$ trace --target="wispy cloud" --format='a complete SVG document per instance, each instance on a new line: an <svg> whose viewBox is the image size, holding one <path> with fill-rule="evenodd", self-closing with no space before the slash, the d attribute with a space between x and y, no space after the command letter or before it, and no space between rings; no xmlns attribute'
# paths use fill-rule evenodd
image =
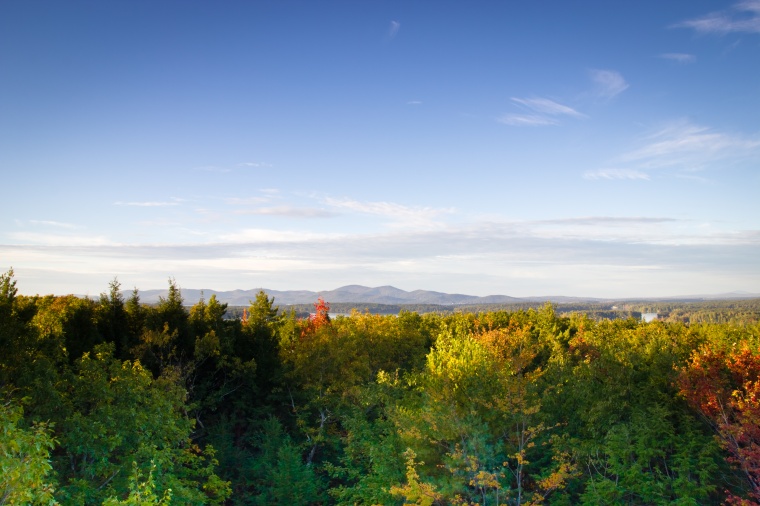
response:
<svg viewBox="0 0 760 506"><path fill-rule="evenodd" d="M179 205L179 201L147 201L137 202L139 201L127 202L118 201L113 204L119 206L147 207L164 207L175 206Z"/></svg>
<svg viewBox="0 0 760 506"><path fill-rule="evenodd" d="M536 115L508 114L497 118L497 122L513 126L542 126L557 125L560 123L557 119L544 116Z"/></svg>
<svg viewBox="0 0 760 506"><path fill-rule="evenodd" d="M586 171L583 176L585 179L596 180L650 180L650 176L646 173L638 170L630 169L624 169L611 168L607 169L601 169L593 171Z"/></svg>
<svg viewBox="0 0 760 506"><path fill-rule="evenodd" d="M275 216L293 218L326 218L335 216L337 214L324 209L300 207L282 206L274 206L272 207L260 207L236 211L235 214L250 215Z"/></svg>
<svg viewBox="0 0 760 506"><path fill-rule="evenodd" d="M219 235L216 242L192 244L133 244L125 254L144 255L148 258L190 258L194 256L199 258L239 256L242 252L255 253L258 247L267 247L274 242L292 245L279 251L276 256L318 260L328 253L339 261L363 261L369 258L405 259L463 255L499 254L521 257L525 261L536 260L535 256L564 262L567 251L553 246L570 245L569 240L576 241L574 249L592 248L592 241L602 241L606 244L686 244L719 245L738 244L760 246L760 231L728 232L703 229L699 223L662 216L583 216L557 219L514 221L495 220L466 223L423 231L398 229L383 233L348 234L260 228L252 228ZM91 250L91 254L109 255L126 246L100 237L63 238L59 241L51 240L51 236L19 234L15 239L37 239L35 243L42 246L67 242L69 246L98 246L103 248ZM240 249L230 247L237 244ZM534 242L539 239L548 242Z"/></svg>
<svg viewBox="0 0 760 506"><path fill-rule="evenodd" d="M66 247L79 246L105 246L114 245L115 243L104 236L100 235L80 235L58 234L52 234L32 232L16 232L8 234L10 240L18 243L45 246L62 246Z"/></svg>
<svg viewBox="0 0 760 506"><path fill-rule="evenodd" d="M694 176L694 172L721 168L747 162L754 164L760 163L760 135L748 136L722 132L685 121L678 121L661 128L651 134L644 137L638 142L639 146L610 160L610 167L586 171L582 177L591 180L650 180L653 171L666 171L672 176L685 178L705 183L707 179L700 176Z"/></svg>
<svg viewBox="0 0 760 506"><path fill-rule="evenodd" d="M674 61L680 63L692 63L696 61L696 56L692 54L682 53L663 53L657 56L663 59Z"/></svg>
<svg viewBox="0 0 760 506"><path fill-rule="evenodd" d="M47 220L29 220L28 223L39 226L43 226L59 228L68 229L74 229L81 228L76 225L69 223Z"/></svg>
<svg viewBox="0 0 760 506"><path fill-rule="evenodd" d="M232 172L232 169L225 167L221 167L213 165L208 165L202 166L195 167L191 170L203 172L222 173L227 173Z"/></svg>
<svg viewBox="0 0 760 506"><path fill-rule="evenodd" d="M593 296L610 292L652 295L653 286L661 291L673 286L685 291L706 286L709 280L725 284L741 278L744 282L730 289L748 289L760 280L757 252L760 247L760 230L726 232L701 228L702 224L663 216L592 216L550 220L476 222L423 230L395 229L382 233L341 234L279 229L245 229L217 237L217 241L198 244L109 244L106 240L58 241L48 239L29 245L0 244L0 256L20 273L33 269L55 272L103 273L104 285L114 272L131 286L134 278L151 274L151 288L168 275L198 283L231 284L237 289L276 283L290 289L312 285L321 290L341 282L360 282L372 285L420 282L422 288L431 288L430 283L439 276L445 286L458 276L489 284L488 292L515 295L541 295L535 292L570 290L575 294L589 286Z"/></svg>
<svg viewBox="0 0 760 506"><path fill-rule="evenodd" d="M734 32L755 33L760 33L760 0L746 0L735 4L729 9L711 13L704 16L684 21L673 25L673 27L680 28L689 28L701 33L710 33L725 34Z"/></svg>
<svg viewBox="0 0 760 506"><path fill-rule="evenodd" d="M543 98L534 98L526 99L513 97L511 100L516 103L524 106L538 113L550 115L554 116L565 115L576 117L583 117L585 116L572 108L549 99Z"/></svg>
<svg viewBox="0 0 760 506"><path fill-rule="evenodd" d="M407 105L412 105L416 106L417 105L421 105L422 103L421 101L417 100L411 100L406 102Z"/></svg>
<svg viewBox="0 0 760 506"><path fill-rule="evenodd" d="M672 223L682 221L677 219L668 217L653 217L631 216L591 216L589 217L582 217L564 218L545 220L537 220L530 222L532 225L551 224L576 224L589 226L606 225L616 225L627 226L631 224L636 224L647 225L665 223Z"/></svg>
<svg viewBox="0 0 760 506"><path fill-rule="evenodd" d="M242 162L244 163L240 163L236 166L240 167L255 168L271 168L273 164L261 162Z"/></svg>
<svg viewBox="0 0 760 506"><path fill-rule="evenodd" d="M262 204L269 203L280 199L280 192L278 189L266 188L258 190L259 196L233 197L229 197L223 200L229 205L236 206L258 206Z"/></svg>
<svg viewBox="0 0 760 506"><path fill-rule="evenodd" d="M528 113L510 113L497 118L497 121L504 124L515 126L537 126L556 125L560 124L560 117L566 116L578 118L583 118L587 116L568 106L549 99L540 97L534 98L522 98L512 97L511 100L514 104L528 111Z"/></svg>
<svg viewBox="0 0 760 506"><path fill-rule="evenodd" d="M629 86L628 84L619 72L610 70L591 69L590 73L591 77L595 84L595 93L599 98L606 99L610 99L625 91Z"/></svg>
<svg viewBox="0 0 760 506"><path fill-rule="evenodd" d="M245 229L238 232L223 235L219 238L226 243L236 243L250 245L276 243L310 244L316 241L323 241L330 238L337 239L344 236L337 234L322 234L304 231L261 229ZM199 248L205 249L216 248L215 244L200 245Z"/></svg>
<svg viewBox="0 0 760 506"><path fill-rule="evenodd" d="M239 169L249 169L270 168L274 166L270 163L260 162L244 162L231 166L208 165L195 167L191 170L195 171L217 173L224 174L232 172Z"/></svg>
<svg viewBox="0 0 760 506"><path fill-rule="evenodd" d="M589 216L542 220L535 220L514 224L514 235L551 240L605 241L606 242L656 244L676 243L680 244L700 242L704 240L704 234L695 233L693 224L686 221L660 216Z"/></svg>
<svg viewBox="0 0 760 506"><path fill-rule="evenodd" d="M244 198L232 197L225 199L225 202L230 205L238 206L242 206L259 205L263 203L271 202L271 197L267 196L262 196L260 197L246 197Z"/></svg>
<svg viewBox="0 0 760 506"><path fill-rule="evenodd" d="M749 158L756 159L760 156L760 136L749 137L721 132L685 121L681 121L661 129L644 139L643 146L620 156L620 162L635 164L639 170L644 170L671 167L688 170L698 170L709 166L717 161L725 162L736 161Z"/></svg>
<svg viewBox="0 0 760 506"><path fill-rule="evenodd" d="M395 38L400 30L401 24L399 21L393 20L390 23L388 30L388 38L391 39Z"/></svg>
<svg viewBox="0 0 760 506"><path fill-rule="evenodd" d="M702 184L706 184L710 182L711 181L707 178L703 177L692 174L686 173L682 173L676 175L677 178L684 179L696 182Z"/></svg>
<svg viewBox="0 0 760 506"><path fill-rule="evenodd" d="M363 214L378 216L391 220L395 226L426 227L439 225L436 219L442 215L454 213L454 209L448 208L414 207L388 202L362 202L350 199L337 199L328 197L324 200L326 204L337 209L348 210Z"/></svg>

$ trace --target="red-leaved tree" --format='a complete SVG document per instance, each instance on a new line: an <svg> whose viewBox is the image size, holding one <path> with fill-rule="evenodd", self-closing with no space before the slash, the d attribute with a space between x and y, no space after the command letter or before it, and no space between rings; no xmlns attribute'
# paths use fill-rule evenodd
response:
<svg viewBox="0 0 760 506"><path fill-rule="evenodd" d="M678 385L681 393L692 407L700 412L716 430L722 445L729 453L728 460L739 468L749 482L749 497L758 502L752 502L729 493L728 503L739 505L757 504L760 500L760 353L745 346L728 352L712 350L706 346L693 354L687 366L680 371Z"/></svg>
<svg viewBox="0 0 760 506"><path fill-rule="evenodd" d="M320 296L314 304L315 312L309 315L305 325L302 329L301 334L301 338L312 335L320 328L330 323L329 313L330 307Z"/></svg>

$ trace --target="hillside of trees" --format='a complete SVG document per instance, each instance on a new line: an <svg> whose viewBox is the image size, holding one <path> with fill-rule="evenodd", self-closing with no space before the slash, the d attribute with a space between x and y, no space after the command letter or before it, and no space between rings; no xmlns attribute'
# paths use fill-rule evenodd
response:
<svg viewBox="0 0 760 506"><path fill-rule="evenodd" d="M514 308L457 308L451 311L401 311L388 315L360 312L329 318L337 309L320 300L307 313L280 309L262 292L235 317L214 296L187 306L175 281L157 305L142 304L138 290L124 298L115 279L98 300L66 296L21 296L11 270L0 277L0 504L383 505L759 504L760 498L760 329L757 300L684 303L631 303L626 307L573 308L549 305ZM644 324L634 313L658 312L663 319Z"/></svg>
<svg viewBox="0 0 760 506"><path fill-rule="evenodd" d="M440 314L497 312L497 311L515 312L541 309L547 302L551 302L558 315L582 314L599 321L600 319L640 319L643 313L658 313L658 319L663 321L690 323L736 323L737 324L757 323L760 320L760 298L738 299L737 300L624 300L601 303L576 301L576 302L552 302L552 301L545 302L496 303L496 304L436 305L436 304L331 303L331 313L336 314L349 315L355 310L362 313L378 314L377 315L396 315L401 312L434 313ZM279 309L284 312L294 311L300 317L306 317L314 311L313 304L294 304ZM247 306L229 306L224 316L229 319L239 319Z"/></svg>

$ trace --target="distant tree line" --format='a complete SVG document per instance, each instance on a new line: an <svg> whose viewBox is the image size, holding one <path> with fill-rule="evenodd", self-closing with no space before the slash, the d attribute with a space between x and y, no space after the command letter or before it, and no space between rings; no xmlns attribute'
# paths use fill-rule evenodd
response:
<svg viewBox="0 0 760 506"><path fill-rule="evenodd" d="M654 302L650 301L590 302L552 303L556 313L560 315L568 315L574 313L583 314L594 320L613 319L640 319L643 313L657 313L660 320L687 323L734 323L741 324L760 322L760 298L751 299L696 301L691 300ZM388 304L355 302L351 303L331 303L331 311L338 314L349 315L354 311L380 315L396 315L401 312L432 313L447 315L458 313L475 313L505 311L511 312L539 310L549 301L539 302L448 305L428 304ZM293 304L279 309L288 312L294 311L298 318L307 318L314 310L312 304ZM225 315L228 319L240 319L246 306L229 306Z"/></svg>

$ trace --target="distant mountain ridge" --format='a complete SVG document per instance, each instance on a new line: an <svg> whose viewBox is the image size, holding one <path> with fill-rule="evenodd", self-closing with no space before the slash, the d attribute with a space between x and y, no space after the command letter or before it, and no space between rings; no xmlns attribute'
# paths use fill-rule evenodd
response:
<svg viewBox="0 0 760 506"><path fill-rule="evenodd" d="M270 298L274 297L276 305L310 304L320 297L330 303L365 303L388 304L425 304L448 305L487 303L507 303L525 300L503 295L494 295L482 297L460 294L450 294L432 291L420 290L409 292L391 286L369 287L358 285L349 285L332 290L319 292L303 290L282 291L263 288L244 290L220 291L208 289L180 289L186 304L196 303L203 296L206 300L214 294L220 302L235 306L248 305L262 289ZM160 297L167 297L168 289L139 290L140 301L148 303L157 303ZM125 297L132 292L125 291Z"/></svg>
<svg viewBox="0 0 760 506"><path fill-rule="evenodd" d="M617 300L680 300L684 299L705 300L758 298L760 294L752 294L744 292L736 292L713 295L696 295L679 297L651 298L635 298L623 299L557 296L515 297L503 295L476 296L461 294L453 294L424 290L407 291L391 286L369 287L358 285L348 285L333 290L325 291L292 290L282 291L263 288L244 290L220 291L209 289L180 289L186 305L193 305L203 297L207 300L214 294L220 302L235 306L247 306L262 289L270 298L274 297L275 305L309 304L315 302L319 296L329 303L366 303L395 305L408 304L459 305L468 304L503 304L527 302L599 302ZM167 297L168 289L139 290L140 301L147 303L159 302L159 297ZM132 291L124 291L124 296L129 297Z"/></svg>

